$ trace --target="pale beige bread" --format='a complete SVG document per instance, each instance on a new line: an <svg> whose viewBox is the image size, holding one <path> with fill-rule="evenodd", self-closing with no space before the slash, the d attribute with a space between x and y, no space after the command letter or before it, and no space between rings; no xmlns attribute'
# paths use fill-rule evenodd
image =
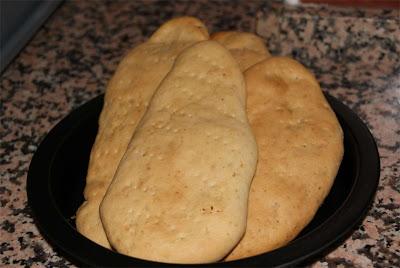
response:
<svg viewBox="0 0 400 268"><path fill-rule="evenodd" d="M78 231L88 238L105 247L109 247L99 216L99 205L113 177L119 162L123 155L139 121L142 117L156 89L169 70L170 70L177 55L187 47L195 43L209 38L206 27L198 20L190 17L181 17L169 21L161 26L151 37L148 41L134 48L122 60L108 85L105 95L104 104L99 121L99 129L91 153L84 194L86 200L77 212L76 223Z"/></svg>
<svg viewBox="0 0 400 268"><path fill-rule="evenodd" d="M222 32L213 33L210 39L214 40L218 42L228 49L232 54L239 64L242 71L244 71L251 66L271 56L266 47L263 39L254 34L245 32L226 31Z"/></svg>
<svg viewBox="0 0 400 268"><path fill-rule="evenodd" d="M249 207L246 232L243 238L225 260L234 260L260 254L281 247L296 237L303 228L310 222L329 191L336 175L343 155L343 134L337 118L327 102L315 78L308 70L295 60L284 57L272 57L249 68L245 73L248 97L247 102L248 117L257 141L259 153L257 169L251 187L249 199Z"/></svg>
<svg viewBox="0 0 400 268"><path fill-rule="evenodd" d="M160 85L122 160L100 207L101 218L108 238L111 244L118 252L138 258L171 263L206 263L218 261L228 254L241 238L245 230L249 187L255 170L257 158L257 147L247 119L245 109L244 80L238 65L227 50L215 41L204 41L187 49L177 58L173 68Z"/></svg>

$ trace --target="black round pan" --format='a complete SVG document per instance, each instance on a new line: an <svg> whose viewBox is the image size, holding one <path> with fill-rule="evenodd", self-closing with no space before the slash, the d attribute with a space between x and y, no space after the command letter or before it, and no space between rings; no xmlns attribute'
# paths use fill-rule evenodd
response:
<svg viewBox="0 0 400 268"><path fill-rule="evenodd" d="M76 210L83 201L83 192L90 151L97 132L97 122L103 103L103 96L98 96L71 113L52 129L40 145L33 158L30 165L27 184L28 200L38 226L44 236L55 248L76 264L87 266L138 267L175 266L147 261L125 256L102 247L90 241L76 231L74 217ZM348 108L333 97L326 95L327 99L337 116L344 132L344 143L345 151L343 160L331 191L312 221L295 240L283 247L268 253L236 261L194 266L247 267L282 267L308 263L322 256L339 245L343 240L347 238L364 217L372 201L378 185L380 170L379 156L374 139L365 124Z"/></svg>

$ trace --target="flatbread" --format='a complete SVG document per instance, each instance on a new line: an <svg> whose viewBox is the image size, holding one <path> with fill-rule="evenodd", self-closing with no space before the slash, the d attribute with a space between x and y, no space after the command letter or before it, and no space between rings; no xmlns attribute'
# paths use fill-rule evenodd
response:
<svg viewBox="0 0 400 268"><path fill-rule="evenodd" d="M227 50L214 41L204 41L187 49L177 58L173 68L159 87L122 160L100 207L101 218L108 238L111 244L118 252L139 258L170 263L205 263L218 261L231 251L243 235L246 223L248 192L255 169L257 158L257 147L247 119L245 110L244 79L238 65Z"/></svg>
<svg viewBox="0 0 400 268"><path fill-rule="evenodd" d="M245 32L226 31L224 32L219 32L212 34L210 39L214 40L218 42L228 49L239 64L242 71L244 71L251 66L271 56L266 47L263 39L254 34Z"/></svg>
<svg viewBox="0 0 400 268"><path fill-rule="evenodd" d="M107 87L103 109L99 121L99 129L91 153L84 194L86 200L77 212L76 224L79 232L88 238L105 247L110 247L104 232L99 216L99 205L113 177L118 165L139 122L146 110L155 90L171 68L177 55L187 47L195 43L209 38L206 27L197 19L190 17L181 17L169 21L164 24L152 35L148 41L134 48L122 60Z"/></svg>
<svg viewBox="0 0 400 268"><path fill-rule="evenodd" d="M327 102L315 78L308 70L295 60L284 57L271 57L249 68L245 73L245 78L247 89L247 111L249 120L257 141L259 158L256 173L252 183L249 199L249 207L246 232L241 241L225 260L234 260L256 255L281 247L296 237L299 233L311 220L330 190L339 167L343 154L343 134L339 123L334 113Z"/></svg>

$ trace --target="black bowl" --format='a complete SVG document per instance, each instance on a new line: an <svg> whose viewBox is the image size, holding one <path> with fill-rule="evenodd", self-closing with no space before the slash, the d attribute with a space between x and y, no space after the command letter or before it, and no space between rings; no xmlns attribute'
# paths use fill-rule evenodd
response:
<svg viewBox="0 0 400 268"><path fill-rule="evenodd" d="M103 103L103 96L99 96L72 112L52 129L40 145L31 162L28 175L27 188L29 204L34 214L36 222L43 235L58 250L72 261L80 265L93 266L154 267L162 264L129 257L104 248L87 239L76 231L74 217L76 210L83 201L83 192L90 151L97 132L97 122ZM345 150L344 157L332 189L310 224L289 244L276 250L253 257L231 262L223 262L199 266L256 267L289 266L312 261L338 246L340 242L347 238L364 217L372 201L378 185L380 168L379 156L374 139L368 129L358 117L347 107L331 96L327 95L327 99L337 115L344 132L344 144ZM173 266L168 263L161 266Z"/></svg>

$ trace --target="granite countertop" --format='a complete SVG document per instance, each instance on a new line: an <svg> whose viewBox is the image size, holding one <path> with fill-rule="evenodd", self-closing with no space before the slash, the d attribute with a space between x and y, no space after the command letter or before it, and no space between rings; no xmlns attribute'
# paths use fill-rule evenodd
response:
<svg viewBox="0 0 400 268"><path fill-rule="evenodd" d="M29 163L40 142L53 126L72 110L94 97L104 92L106 84L121 58L131 47L143 41L162 23L173 16L194 15L203 20L211 32L233 29L260 33L264 38L273 55L290 55L311 69L316 75L324 91L328 92L353 109L368 126L376 139L381 159L381 175L378 191L371 209L361 225L343 244L311 266L316 267L400 267L400 114L400 33L399 10L360 10L315 6L289 7L278 3L268 4L256 1L195 1L120 1L110 2L88 1L70 1L64 3L47 22L1 76L0 123L1 151L0 170L0 266L36 266L61 267L73 265L57 252L45 241L35 225L27 205L26 180Z"/></svg>

